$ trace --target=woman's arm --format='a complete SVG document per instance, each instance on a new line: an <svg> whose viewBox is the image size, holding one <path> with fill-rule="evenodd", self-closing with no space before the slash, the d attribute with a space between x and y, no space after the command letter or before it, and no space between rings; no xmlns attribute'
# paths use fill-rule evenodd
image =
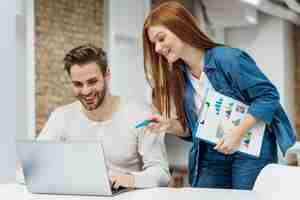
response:
<svg viewBox="0 0 300 200"><path fill-rule="evenodd" d="M243 94L247 96L250 102L250 106L247 112L254 117L265 122L266 124L270 124L273 118L274 113L278 109L279 105L279 94L276 88L260 69L252 58L246 53L240 50L234 49L234 53L221 61L222 68L225 72L225 76L228 76Z"/></svg>
<svg viewBox="0 0 300 200"><path fill-rule="evenodd" d="M220 58L219 63L227 79L232 80L232 88L234 84L243 95L247 96L247 98L250 102L250 104L247 115L239 125L235 127L216 145L215 149L226 154L229 154L235 151L240 145L242 139L246 132L257 123L261 121L265 122L266 124L270 124L273 118L273 116L279 105L279 95L277 89L263 73L256 64L254 60L246 53L237 49L231 49L227 55Z"/></svg>

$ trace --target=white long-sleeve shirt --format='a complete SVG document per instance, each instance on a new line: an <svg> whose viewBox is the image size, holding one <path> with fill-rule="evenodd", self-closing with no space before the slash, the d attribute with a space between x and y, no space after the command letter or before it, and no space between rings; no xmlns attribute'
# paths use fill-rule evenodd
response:
<svg viewBox="0 0 300 200"><path fill-rule="evenodd" d="M151 115L151 110L142 104L134 103L128 103L121 100L121 104L118 111L113 116L111 120L102 122L90 121L83 112L81 103L78 101L58 108L51 114L49 119L38 138L40 140L78 141L79 140L100 140L103 146L108 168L111 175L121 173L131 173L134 177L136 188L141 188L161 186L167 186L170 179L169 169L164 141L164 134L147 133L143 128L137 129L133 127Z"/></svg>

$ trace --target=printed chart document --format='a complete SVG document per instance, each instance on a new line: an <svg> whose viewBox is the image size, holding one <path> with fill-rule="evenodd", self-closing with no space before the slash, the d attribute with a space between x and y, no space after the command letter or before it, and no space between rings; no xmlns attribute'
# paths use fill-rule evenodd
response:
<svg viewBox="0 0 300 200"><path fill-rule="evenodd" d="M247 112L249 106L248 106L241 102L217 92L213 89L209 89L205 100L200 113L198 129L195 136L208 142L216 144L222 137L223 139L224 134L229 133L231 128L240 124ZM265 128L266 126L264 122L261 121L255 125L247 132L242 140L240 147L238 151L257 157L259 157L263 139Z"/></svg>

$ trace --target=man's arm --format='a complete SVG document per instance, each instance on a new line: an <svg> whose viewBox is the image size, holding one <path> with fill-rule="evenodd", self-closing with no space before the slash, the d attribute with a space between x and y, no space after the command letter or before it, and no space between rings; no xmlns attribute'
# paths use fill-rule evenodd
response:
<svg viewBox="0 0 300 200"><path fill-rule="evenodd" d="M59 110L57 109L52 112L48 120L44 126L42 130L39 134L37 138L37 140L63 140L63 124L64 122L63 117L63 113Z"/></svg>
<svg viewBox="0 0 300 200"><path fill-rule="evenodd" d="M141 172L134 172L130 173L134 176L134 184L136 188L142 188L162 186L167 186L170 179L169 167L167 157L164 140L164 133L156 134L150 133L145 129L141 129L138 133L138 152L141 157L143 161L143 166Z"/></svg>

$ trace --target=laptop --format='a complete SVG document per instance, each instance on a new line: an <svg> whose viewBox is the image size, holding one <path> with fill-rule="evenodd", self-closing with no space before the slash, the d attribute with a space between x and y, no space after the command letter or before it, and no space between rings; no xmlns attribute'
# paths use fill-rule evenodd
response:
<svg viewBox="0 0 300 200"><path fill-rule="evenodd" d="M83 195L108 196L114 195L127 190L126 188L122 188L122 190L113 190L109 178L105 161L103 147L99 141L62 142L56 141L17 140L16 142L17 152L23 169L25 181L28 191L32 193L45 194Z"/></svg>

